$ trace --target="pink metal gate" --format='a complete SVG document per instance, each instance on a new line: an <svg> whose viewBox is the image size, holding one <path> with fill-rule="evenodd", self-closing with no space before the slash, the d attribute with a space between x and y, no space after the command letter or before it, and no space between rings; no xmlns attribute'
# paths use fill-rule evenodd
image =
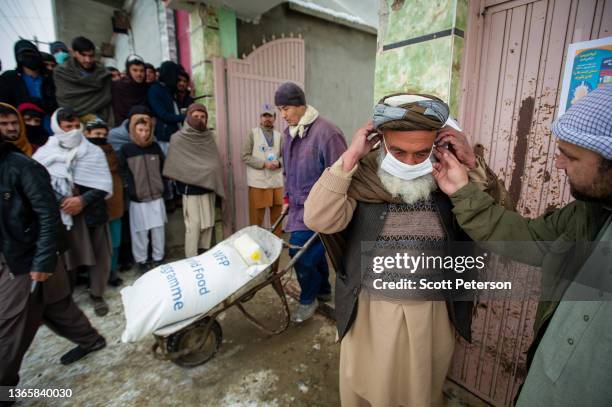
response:
<svg viewBox="0 0 612 407"><path fill-rule="evenodd" d="M491 167L505 183L506 187L518 203L518 211L525 216L534 217L569 201L570 197L564 175L554 169L555 143L550 131L550 126L556 114L565 52L569 43L612 36L612 0L476 0L471 2L462 82L463 90L460 119L474 143L484 146L485 157ZM474 323L472 345L461 342L457 348L450 377L493 405L509 405L525 375L525 353L531 341L536 301L490 301L481 305Z"/></svg>
<svg viewBox="0 0 612 407"><path fill-rule="evenodd" d="M274 105L274 94L277 87L284 82L291 81L303 87L305 74L305 57L304 40L300 38L284 38L265 43L243 59L232 59L214 58L214 67L218 141L221 153L224 158L226 185L231 208L225 219L231 223L231 230L236 230L248 225L248 187L246 183L246 168L241 158L241 145L249 130L259 125L259 115L264 104ZM287 124L278 116L276 123L276 129L282 132Z"/></svg>

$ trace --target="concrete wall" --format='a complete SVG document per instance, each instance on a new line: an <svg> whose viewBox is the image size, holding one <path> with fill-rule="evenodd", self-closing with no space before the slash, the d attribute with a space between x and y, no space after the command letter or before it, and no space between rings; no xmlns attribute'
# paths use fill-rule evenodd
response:
<svg viewBox="0 0 612 407"><path fill-rule="evenodd" d="M323 115L340 127L347 139L351 138L354 131L371 117L373 104L373 91L376 49L376 36L290 10L287 5L280 5L263 14L258 24L238 20L238 52L240 56L252 52L252 47L261 45L263 36L269 41L274 34L279 39L284 32L287 37L292 31L294 35L301 34L305 41L306 53L305 82L307 103L311 104Z"/></svg>
<svg viewBox="0 0 612 407"><path fill-rule="evenodd" d="M165 22L167 19L166 13L172 13L172 10L167 10L160 4L153 0L135 0L128 11L131 16L131 25L132 29L130 35L126 34L114 34L113 41L115 45L115 59L111 64L122 70L124 70L125 60L129 55L134 53L139 55L147 62L151 63L155 66L159 66L164 60L176 58L176 52L173 56L171 51L175 46L169 43L168 35L162 35L169 30Z"/></svg>
<svg viewBox="0 0 612 407"><path fill-rule="evenodd" d="M93 41L98 49L103 42L108 42L112 34L112 23L111 18L115 9L109 6L89 0L55 0L55 14L57 39L64 42L69 48L73 38L80 36L84 36Z"/></svg>
<svg viewBox="0 0 612 407"><path fill-rule="evenodd" d="M214 94L214 79L212 61L214 57L222 56L221 46L220 29L219 9L202 5L197 5L190 14L189 19L192 80L196 96L205 95L210 95L197 101L206 105L208 112L208 125L212 128L216 128L216 114Z"/></svg>
<svg viewBox="0 0 612 407"><path fill-rule="evenodd" d="M92 40L98 49L103 42L112 42L115 46L115 58L104 58L104 64L108 66L114 66L123 71L126 57L133 53L140 55L146 61L158 66L164 60L176 58L176 47L173 43L174 28L172 18L172 10L166 9L161 2L154 0L136 0L125 2L130 6L126 11L131 14L131 29L130 34L117 34L112 32L112 17L114 8L91 0L55 0L55 8L58 39L64 41L69 47L74 37L82 35Z"/></svg>

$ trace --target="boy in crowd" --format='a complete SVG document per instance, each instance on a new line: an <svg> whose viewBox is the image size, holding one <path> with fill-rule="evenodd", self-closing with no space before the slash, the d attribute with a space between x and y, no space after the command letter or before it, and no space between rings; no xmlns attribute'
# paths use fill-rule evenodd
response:
<svg viewBox="0 0 612 407"><path fill-rule="evenodd" d="M129 198L129 214L133 256L139 266L139 270L143 273L160 264L164 255L166 212L163 198L166 184L162 178L164 155L159 145L154 140L152 131L153 123L151 117L145 114L135 114L130 118L129 131L131 142L123 145L120 150L120 157L121 167ZM148 265L148 251L149 241L151 241L153 264Z"/></svg>
<svg viewBox="0 0 612 407"><path fill-rule="evenodd" d="M121 242L122 217L124 210L124 205L123 182L120 174L119 163L117 156L112 147L107 140L108 130L108 125L101 119L97 118L96 120L88 122L86 126L85 135L88 141L96 145L102 149L105 154L108 165L111 173L113 184L113 195L106 200L106 205L108 216L112 248L112 253L109 283L112 286L120 286L123 280L117 275L119 249Z"/></svg>

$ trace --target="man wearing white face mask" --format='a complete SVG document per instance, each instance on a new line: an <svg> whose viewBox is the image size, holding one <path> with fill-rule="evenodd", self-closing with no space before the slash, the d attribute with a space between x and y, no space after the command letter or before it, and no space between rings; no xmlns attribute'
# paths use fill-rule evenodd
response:
<svg viewBox="0 0 612 407"><path fill-rule="evenodd" d="M409 299L395 292L374 290L372 274L362 273L363 243L372 242L378 250L392 249L396 252L435 253L442 256L451 254L448 242L469 241L469 237L456 226L448 198L438 191L432 172L432 152L436 138L444 143L450 142L458 157L473 170L474 179L486 189L495 182L486 181L486 173L470 149L462 134L445 126L449 115L448 106L438 98L426 95L398 94L383 98L375 108L373 121L356 132L349 148L334 165L326 169L311 191L305 203L305 224L319 233L336 271L336 320L341 345L340 368L340 397L343 406L438 406L443 404L442 388L453 355L455 330L469 342L471 334L472 301L445 301L441 293L434 293L435 299L418 293Z"/></svg>
<svg viewBox="0 0 612 407"><path fill-rule="evenodd" d="M33 158L46 167L51 177L51 183L60 207L62 221L67 231L68 250L64 255L67 268L74 283L78 266L85 266L89 267L90 285L90 295L95 313L99 316L107 315L109 309L103 297L110 271L112 248L108 226L108 216L105 198L112 196L113 184L111 175L105 155L101 148L91 143L84 137L78 117L72 109L60 108L51 117L51 127L55 134L45 145L38 149Z"/></svg>

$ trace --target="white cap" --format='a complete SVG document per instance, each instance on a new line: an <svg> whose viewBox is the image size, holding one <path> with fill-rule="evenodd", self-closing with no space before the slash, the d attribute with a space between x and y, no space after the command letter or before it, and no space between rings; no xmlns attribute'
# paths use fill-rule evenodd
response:
<svg viewBox="0 0 612 407"><path fill-rule="evenodd" d="M462 130L457 121L452 118L451 119L450 115L445 123L445 125L447 125L455 129L456 130L461 132Z"/></svg>

